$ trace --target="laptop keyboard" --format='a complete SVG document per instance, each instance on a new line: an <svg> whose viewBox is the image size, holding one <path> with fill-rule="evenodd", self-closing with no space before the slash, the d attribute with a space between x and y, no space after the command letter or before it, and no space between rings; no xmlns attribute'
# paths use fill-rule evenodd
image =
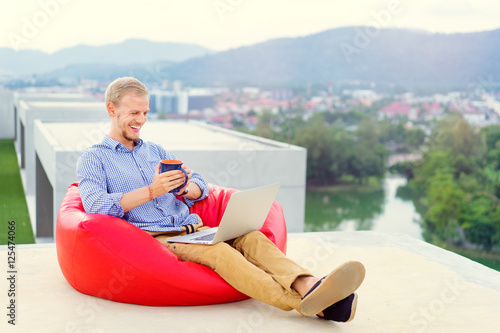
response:
<svg viewBox="0 0 500 333"><path fill-rule="evenodd" d="M215 235L215 233L211 233L213 234L210 234L202 236L197 237L192 239L192 240L199 241L210 241L214 239Z"/></svg>

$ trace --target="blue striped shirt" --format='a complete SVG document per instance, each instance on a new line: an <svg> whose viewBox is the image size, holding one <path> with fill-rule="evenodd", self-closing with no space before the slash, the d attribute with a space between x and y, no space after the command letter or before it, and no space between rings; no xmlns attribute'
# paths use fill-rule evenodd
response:
<svg viewBox="0 0 500 333"><path fill-rule="evenodd" d="M121 218L142 229L150 231L161 231L182 230L181 226L189 224L198 224L198 218L196 214L190 214L189 209L196 201L204 199L208 194L208 185L200 174L193 172L190 181L197 184L202 191L201 198L194 200L184 198L185 203L177 199L174 194L168 193L145 203L125 213L120 203L123 194L151 184L159 161L165 159L177 159L174 155L163 149L160 145L150 142L137 141L133 151L127 148L122 144L106 136L102 142L91 147L84 151L77 162L77 176L79 180L79 191L82 198L84 208L87 213L107 214Z"/></svg>

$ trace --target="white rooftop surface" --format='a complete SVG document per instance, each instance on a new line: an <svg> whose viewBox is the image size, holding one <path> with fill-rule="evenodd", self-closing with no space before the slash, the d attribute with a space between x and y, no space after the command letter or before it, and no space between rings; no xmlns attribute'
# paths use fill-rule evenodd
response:
<svg viewBox="0 0 500 333"><path fill-rule="evenodd" d="M106 114L106 110L102 102L80 101L70 101L72 100L64 101L58 100L56 101L30 101L24 102L31 108L44 108L48 109L61 108L72 110L70 109L93 108L91 109L97 108L101 108L104 116Z"/></svg>
<svg viewBox="0 0 500 333"><path fill-rule="evenodd" d="M225 304L195 307L152 307L112 302L78 293L66 282L57 264L55 244L17 246L16 326L8 325L6 313L8 282L5 277L0 280L1 302L4 313L0 326L1 332L301 332L395 332L399 333L410 332L500 332L500 273L455 254L402 234L383 233L364 231L355 232L301 233L289 235L287 255L319 276L325 275L336 266L348 260L359 260L365 265L367 272L365 280L357 292L359 296L357 314L351 323L337 323L321 320L314 317L304 318L294 311L284 312L254 300ZM7 246L0 246L0 257L7 258Z"/></svg>
<svg viewBox="0 0 500 333"><path fill-rule="evenodd" d="M92 101L96 100L94 96L82 93L58 92L20 92L16 93L16 100L33 101Z"/></svg>
<svg viewBox="0 0 500 333"><path fill-rule="evenodd" d="M151 141L161 145L166 149L170 151L203 150L251 150L295 149L296 147L256 137L249 141L248 136L233 131L229 131L211 126L207 126L200 122L170 121L149 121L141 128L140 135L143 140L147 141ZM101 142L103 137L109 133L109 122L76 123L56 122L52 123L48 122L44 122L45 127L58 144L63 150L80 151L82 147L82 140L88 143L88 146Z"/></svg>

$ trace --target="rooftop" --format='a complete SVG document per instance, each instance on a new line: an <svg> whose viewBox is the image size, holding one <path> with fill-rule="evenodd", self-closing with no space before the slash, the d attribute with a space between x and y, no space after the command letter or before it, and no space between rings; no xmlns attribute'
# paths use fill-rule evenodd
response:
<svg viewBox="0 0 500 333"><path fill-rule="evenodd" d="M95 97L87 94L82 93L70 92L55 92L50 90L48 91L42 91L22 92L16 93L18 99L26 101L64 101L96 101Z"/></svg>
<svg viewBox="0 0 500 333"><path fill-rule="evenodd" d="M31 108L40 108L53 109L57 108L72 109L91 108L102 109L102 113L106 115L106 110L102 102L82 101L27 101L26 104Z"/></svg>
<svg viewBox="0 0 500 333"><path fill-rule="evenodd" d="M353 260L361 261L366 267L367 273L365 281L358 291L359 299L356 317L352 322L344 324L324 321L314 318L303 318L296 311L286 312L276 309L254 300L248 300L234 303L195 307L151 307L118 303L84 295L77 292L66 282L58 267L54 244L22 245L17 246L16 327L8 325L6 316L1 323L2 331L44 332L115 332L167 331L176 332L274 332L278 331L295 332L398 332L495 332L500 330L500 318L497 313L500 306L500 273L458 255L402 234L360 231L354 232L301 233L289 234L287 255L320 277L344 261ZM0 281L0 290L8 291L7 280L3 277ZM7 258L7 246L0 246L0 257Z"/></svg>

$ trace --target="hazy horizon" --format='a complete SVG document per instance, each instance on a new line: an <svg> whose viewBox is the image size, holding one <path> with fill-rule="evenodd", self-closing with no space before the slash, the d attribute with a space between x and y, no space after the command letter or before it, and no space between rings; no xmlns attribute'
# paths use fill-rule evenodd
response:
<svg viewBox="0 0 500 333"><path fill-rule="evenodd" d="M47 52L43 50L33 49L22 49L17 51L38 51L43 52L48 54L52 54L67 48L82 46L96 47L114 45L120 44L130 40L144 40L149 42L160 43L175 43L196 45L206 47L205 45L190 42L170 41L159 41L150 39L146 37L131 37L118 41L111 41L111 42L99 45L94 45L85 43L68 46L57 50L53 52ZM454 34L464 34L480 32L492 31L500 29L500 27L495 29L475 31L463 32L432 32L424 29L408 28L392 27L382 28L385 29L398 29L411 31L432 34L445 34L449 35ZM285 38L294 38L303 37L319 33L330 30L346 28L363 28L366 26L341 26L316 32L309 34L301 36L280 36L261 41L254 42L257 44L262 43L276 39ZM210 51L219 52L228 51L226 50L219 50L211 49L207 47ZM248 46L255 44L251 44L247 45L244 45L233 47L236 48ZM3 46L6 48L13 49L12 47L8 46ZM363 29L360 30L363 32Z"/></svg>
<svg viewBox="0 0 500 333"><path fill-rule="evenodd" d="M275 0L268 2L261 0L200 0L187 2L150 0L119 2L115 0L100 2L96 0L26 0L21 2L10 2L3 6L9 10L0 11L0 28L3 33L0 38L0 46L18 50L36 50L53 53L65 48L81 45L97 46L120 43L128 39L144 39L157 42L175 42L201 45L217 52L258 43L277 38L306 36L323 31L341 27L374 25L380 28L397 28L426 31L432 33L462 33L494 30L500 28L500 3L490 0L467 1L463 0L450 1L412 0L359 0L354 3L336 3L330 0Z"/></svg>

